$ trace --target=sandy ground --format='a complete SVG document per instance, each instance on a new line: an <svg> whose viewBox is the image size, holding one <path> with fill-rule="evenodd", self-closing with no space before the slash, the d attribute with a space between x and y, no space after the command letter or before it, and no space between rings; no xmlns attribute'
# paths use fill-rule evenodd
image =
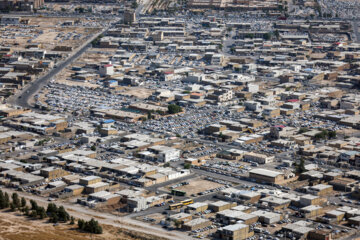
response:
<svg viewBox="0 0 360 240"><path fill-rule="evenodd" d="M153 90L139 87L132 87L128 88L123 92L120 94L128 96L133 96L140 99L144 99L149 97L153 92Z"/></svg>
<svg viewBox="0 0 360 240"><path fill-rule="evenodd" d="M73 21L77 19L69 18L62 18L60 21L58 18L32 17L28 17L30 21L29 25L24 27L16 26L10 26L1 28L0 33L3 37L0 41L1 45L10 45L15 50L22 50L29 44L27 40L31 40L33 44L34 43L38 43L42 45L41 48L49 51L53 50L56 45L73 46L74 49L80 46L84 42L86 37L95 33L100 30L97 28L91 28L80 26L62 27L61 25L64 21L71 20ZM61 33L65 36L67 33L82 34L81 39L74 39L71 37L67 40L61 37L56 39L57 35Z"/></svg>
<svg viewBox="0 0 360 240"><path fill-rule="evenodd" d="M25 239L30 240L81 240L85 239L102 240L115 240L122 239L126 240L145 239L155 239L154 236L137 233L121 228L117 228L107 225L103 225L103 234L99 235L91 234L80 232L76 229L77 225L62 224L61 222L58 226L53 226L53 224L49 223L45 220L33 220L18 213L4 211L0 211L0 240L21 240Z"/></svg>
<svg viewBox="0 0 360 240"><path fill-rule="evenodd" d="M176 188L177 190L184 191L188 194L186 195L196 194L200 192L201 192L219 187L223 186L223 185L205 180L201 179L191 179L188 185L186 185Z"/></svg>

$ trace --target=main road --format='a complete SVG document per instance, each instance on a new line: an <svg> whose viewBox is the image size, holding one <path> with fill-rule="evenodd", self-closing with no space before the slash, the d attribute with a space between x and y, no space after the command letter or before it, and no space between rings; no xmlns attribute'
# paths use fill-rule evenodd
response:
<svg viewBox="0 0 360 240"><path fill-rule="evenodd" d="M102 34L104 34L109 28L109 26L94 35L83 44L74 51L68 58L61 62L56 64L53 69L52 69L44 75L31 82L18 92L7 100L7 103L10 104L20 106L26 108L35 108L31 104L31 99L37 92L66 67L72 63L88 49L92 46L92 41Z"/></svg>

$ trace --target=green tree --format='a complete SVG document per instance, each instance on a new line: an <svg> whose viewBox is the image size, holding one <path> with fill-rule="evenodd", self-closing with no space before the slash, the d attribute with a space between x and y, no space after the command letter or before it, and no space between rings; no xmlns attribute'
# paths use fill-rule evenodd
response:
<svg viewBox="0 0 360 240"><path fill-rule="evenodd" d="M25 207L26 205L26 201L24 197L22 197L21 200L21 207Z"/></svg>
<svg viewBox="0 0 360 240"><path fill-rule="evenodd" d="M189 163L185 163L184 165L184 169L190 169L191 168L191 164Z"/></svg>
<svg viewBox="0 0 360 240"><path fill-rule="evenodd" d="M5 192L4 197L4 208L8 208L10 205L10 200L9 196L7 192Z"/></svg>
<svg viewBox="0 0 360 240"><path fill-rule="evenodd" d="M19 208L21 205L19 197L17 193L13 193L12 196L12 201L15 207L15 208Z"/></svg>
<svg viewBox="0 0 360 240"><path fill-rule="evenodd" d="M295 166L296 168L295 167L296 172L300 174L304 172L306 172L305 166L305 162L303 158L301 158L300 163Z"/></svg>
<svg viewBox="0 0 360 240"><path fill-rule="evenodd" d="M59 221L59 215L58 217L57 213L53 213L50 219L50 222L54 223L58 223Z"/></svg>
<svg viewBox="0 0 360 240"><path fill-rule="evenodd" d="M36 217L37 219L38 214L37 216L37 211L36 210L32 210L30 214L30 217L35 219Z"/></svg>
<svg viewBox="0 0 360 240"><path fill-rule="evenodd" d="M92 145L90 149L93 151L96 151L96 146L94 145Z"/></svg>
<svg viewBox="0 0 360 240"><path fill-rule="evenodd" d="M75 221L75 218L72 216L71 215L70 221L70 225L74 225Z"/></svg>
<svg viewBox="0 0 360 240"><path fill-rule="evenodd" d="M271 39L271 33L267 33L263 34L263 39L267 41Z"/></svg>
<svg viewBox="0 0 360 240"><path fill-rule="evenodd" d="M24 214L27 216L29 216L29 212L30 210L28 206L25 206L24 209Z"/></svg>
<svg viewBox="0 0 360 240"><path fill-rule="evenodd" d="M84 230L85 225L85 221L82 219L78 219L78 227L80 230Z"/></svg>
<svg viewBox="0 0 360 240"><path fill-rule="evenodd" d="M4 209L5 207L5 201L3 192L0 190L0 209Z"/></svg>
<svg viewBox="0 0 360 240"><path fill-rule="evenodd" d="M47 215L44 207L39 207L37 210L37 215L41 218L39 219L43 219L47 217Z"/></svg>
<svg viewBox="0 0 360 240"><path fill-rule="evenodd" d="M46 213L51 217L52 215L57 213L58 210L56 204L52 203L49 203L47 207Z"/></svg>
<svg viewBox="0 0 360 240"><path fill-rule="evenodd" d="M300 128L300 130L298 132L298 134L301 134L309 131L309 129L305 127L304 127Z"/></svg>
<svg viewBox="0 0 360 240"><path fill-rule="evenodd" d="M11 204L10 202L10 207L11 211L15 211L16 207L16 205L12 202Z"/></svg>
<svg viewBox="0 0 360 240"><path fill-rule="evenodd" d="M329 139L332 139L336 138L337 134L336 131L329 131L328 134Z"/></svg>
<svg viewBox="0 0 360 240"><path fill-rule="evenodd" d="M38 206L36 201L32 200L30 200L31 208L31 210L37 210Z"/></svg>
<svg viewBox="0 0 360 240"><path fill-rule="evenodd" d="M58 209L57 214L59 218L59 220L65 222L69 221L70 217L68 213L66 211L63 206L60 206Z"/></svg>
<svg viewBox="0 0 360 240"><path fill-rule="evenodd" d="M179 106L175 104L172 104L168 105L168 112L171 114L175 114L181 112L182 112L182 108Z"/></svg>

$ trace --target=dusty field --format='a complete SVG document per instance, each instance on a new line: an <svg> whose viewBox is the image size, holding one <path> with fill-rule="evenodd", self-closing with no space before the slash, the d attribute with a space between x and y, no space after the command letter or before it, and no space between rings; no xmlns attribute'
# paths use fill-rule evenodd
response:
<svg viewBox="0 0 360 240"><path fill-rule="evenodd" d="M120 93L123 95L130 96L132 97L133 96L140 99L144 99L149 97L153 92L153 90L139 87L129 87L131 88L127 88L124 92Z"/></svg>
<svg viewBox="0 0 360 240"><path fill-rule="evenodd" d="M196 194L200 192L201 192L219 187L223 186L223 185L198 178L193 179L189 180L189 184L176 188L177 190L184 191L188 194L186 195Z"/></svg>
<svg viewBox="0 0 360 240"><path fill-rule="evenodd" d="M104 233L100 235L92 235L80 232L75 229L77 225L61 224L54 226L42 220L31 220L26 217L16 213L0 211L0 240L25 240L23 239L32 240L82 240L86 239L99 240L135 240L140 239L144 240L157 239L162 239L149 235L141 234L133 231L129 231L125 229L112 227L107 225L103 226Z"/></svg>
<svg viewBox="0 0 360 240"><path fill-rule="evenodd" d="M0 41L1 45L7 45L12 46L14 50L23 50L30 42L31 39L32 43L37 43L41 44L41 48L49 51L53 50L56 45L72 46L76 48L84 42L88 36L100 31L98 28L94 28L79 26L64 27L60 26L67 20L76 21L74 18L62 18L60 21L58 18L36 17L24 17L24 19L30 19L30 24L23 26L8 26L0 29L0 33L3 37ZM82 34L78 39L74 39L74 35ZM68 38L65 37L68 33Z"/></svg>

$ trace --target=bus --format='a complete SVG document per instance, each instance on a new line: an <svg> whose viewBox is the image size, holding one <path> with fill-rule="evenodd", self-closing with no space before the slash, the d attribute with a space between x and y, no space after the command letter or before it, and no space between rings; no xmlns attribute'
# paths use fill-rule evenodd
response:
<svg viewBox="0 0 360 240"><path fill-rule="evenodd" d="M186 194L186 192L174 189L172 189L171 192L172 195L179 196L185 196Z"/></svg>
<svg viewBox="0 0 360 240"><path fill-rule="evenodd" d="M182 203L175 203L177 204L173 204L169 205L169 209L172 210L181 208L183 205Z"/></svg>
<svg viewBox="0 0 360 240"><path fill-rule="evenodd" d="M194 203L193 199L187 199L183 201L181 201L181 204L186 205L188 205Z"/></svg>

